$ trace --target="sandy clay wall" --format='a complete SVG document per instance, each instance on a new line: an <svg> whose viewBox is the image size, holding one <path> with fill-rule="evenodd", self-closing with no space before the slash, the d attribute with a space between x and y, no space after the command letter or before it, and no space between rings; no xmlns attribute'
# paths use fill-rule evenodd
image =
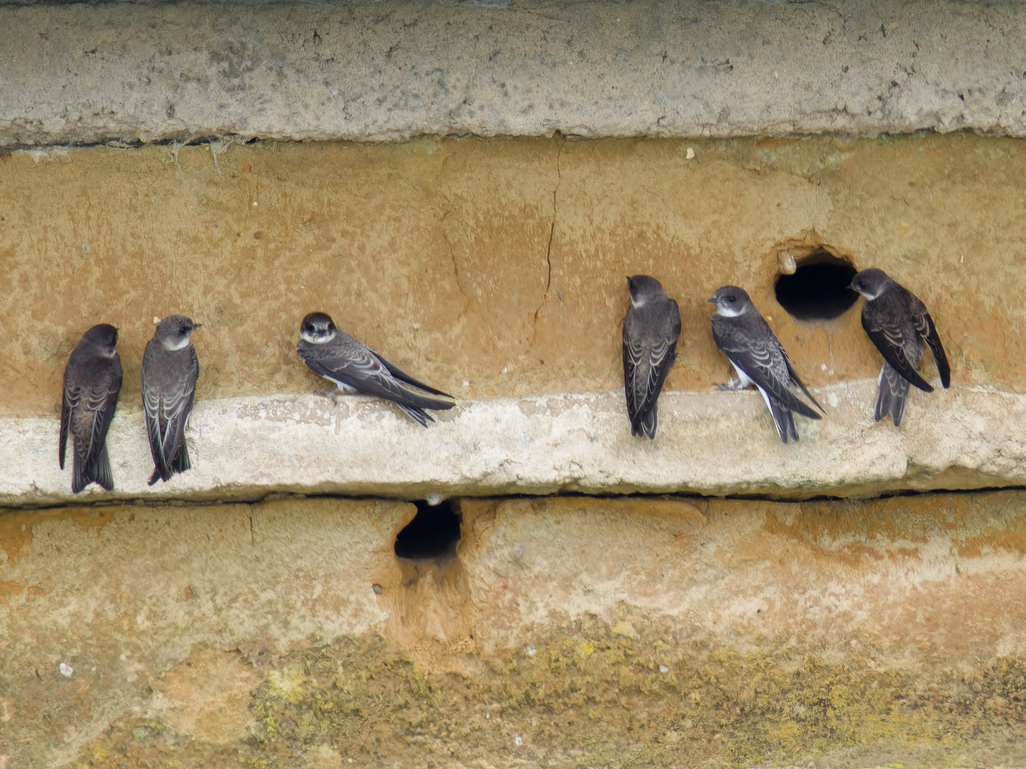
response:
<svg viewBox="0 0 1026 769"><path fill-rule="evenodd" d="M855 11L814 4L561 4L250 6L0 6L0 188L0 767L419 767L1026 766L1026 370L1026 159L1020 10L1008 5L937 3L930 19L901 2ZM952 365L952 388L912 394L903 426L872 420L880 358L860 327L858 302L830 282L872 265L887 270L927 302ZM717 391L732 373L711 339L709 294L729 282L747 287L827 414L818 422L799 418L800 443L781 444L758 394ZM125 381L109 441L116 488L73 495L57 460L61 376L82 331L101 321L118 326ZM378 399L347 397L332 406L295 353L300 318L316 309L414 375L456 396L457 405L424 430ZM138 392L142 350L160 316L190 314L201 370L189 439L194 469L154 487ZM628 273L655 274L680 304L684 327L655 442L631 437L623 403L620 341Z"/></svg>
<svg viewBox="0 0 1026 769"><path fill-rule="evenodd" d="M858 141L426 141L380 147L324 144L231 146L215 167L209 148L86 149L3 160L5 295L4 374L8 494L95 506L9 511L1 520L5 754L14 767L45 761L103 766L225 761L309 766L398 760L420 765L654 763L833 761L1020 761L1026 588L1020 494L933 494L865 502L875 488L1016 486L1021 468L1021 243L1019 142L959 135ZM795 321L775 300L781 249L804 255L822 248L857 267L880 264L913 286L933 310L955 372L951 390L913 396L902 428L871 419L878 357L860 329L857 305L830 321ZM828 413L823 422L800 421L801 443L781 445L757 395L716 392L730 371L710 339L708 295L726 281L748 286ZM103 319L119 325L126 383L110 439L117 488L71 498L68 475L56 469L58 397L65 358L83 329ZM461 403L426 430L373 399L327 403L294 352L300 315L317 307ZM196 419L189 437L196 469L151 490L138 387L140 352L156 317L181 309L205 324L195 337L202 366ZM656 273L681 304L685 330L655 443L631 438L622 403L618 328L627 304L625 273ZM848 502L719 501L700 497L479 499L494 486L517 493L573 487L635 492L655 472L669 490L760 491L780 496L845 495ZM431 491L450 498L437 508L461 521L428 560L398 558L393 542L419 508L407 503L302 497L342 493L423 499ZM916 465L916 452L942 457L934 468Z"/></svg>

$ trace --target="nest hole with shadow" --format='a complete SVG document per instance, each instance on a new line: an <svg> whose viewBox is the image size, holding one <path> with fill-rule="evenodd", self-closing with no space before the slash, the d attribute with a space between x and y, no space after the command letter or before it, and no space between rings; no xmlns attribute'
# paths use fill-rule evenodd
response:
<svg viewBox="0 0 1026 769"><path fill-rule="evenodd" d="M785 274L779 275L775 284L775 296L781 307L797 320L806 321L832 320L846 312L858 300L858 294L848 288L857 271L850 261L838 257L824 250L819 250L797 260L795 272L789 275Z"/></svg>
<svg viewBox="0 0 1026 769"><path fill-rule="evenodd" d="M455 503L446 500L432 506L426 501L414 501L417 511L414 518L400 531L395 540L394 547L395 555L404 559L421 561L425 560L446 561L456 557L456 546L461 537L461 521Z"/></svg>

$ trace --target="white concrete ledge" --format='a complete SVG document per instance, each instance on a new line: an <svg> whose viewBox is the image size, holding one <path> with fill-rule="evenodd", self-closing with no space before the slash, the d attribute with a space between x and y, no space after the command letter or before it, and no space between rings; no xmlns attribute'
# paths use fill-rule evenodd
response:
<svg viewBox="0 0 1026 769"><path fill-rule="evenodd" d="M229 135L288 140L397 140L419 135L537 136L541 135L711 137L797 133L865 135L967 129L1009 136L1026 136L1026 9L1014 3L880 1L873 3L676 2L672 0L553 2L543 0L481 0L472 4L418 2L237 4L0 5L0 146L182 139Z"/></svg>
<svg viewBox="0 0 1026 769"><path fill-rule="evenodd" d="M276 491L411 498L556 493L680 493L710 495L760 494L796 498L827 494L847 497L894 489L968 489L1026 485L1026 395L955 388L930 395L914 392L902 428L872 420L876 382L865 381L816 390L829 415L819 422L799 418L800 444L781 445L758 393L664 393L660 402L660 429L656 442L631 437L621 393L570 394L462 403L425 430L382 401L361 397L344 397L336 408L320 397L287 395L198 402L188 436L194 469L162 485L146 486L152 467L140 412L118 411L108 439L116 487L110 495L94 486L76 497L70 493L70 467L61 473L57 463L58 423L55 419L7 419L0 422L0 505L13 506L124 499L255 499Z"/></svg>

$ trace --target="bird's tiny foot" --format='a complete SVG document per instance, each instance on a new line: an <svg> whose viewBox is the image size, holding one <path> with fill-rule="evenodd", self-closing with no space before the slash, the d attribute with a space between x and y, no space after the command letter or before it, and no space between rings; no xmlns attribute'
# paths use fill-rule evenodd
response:
<svg viewBox="0 0 1026 769"><path fill-rule="evenodd" d="M320 390L315 390L313 394L329 399L333 406L337 406L337 398L336 393L340 391L336 388L331 391L326 393Z"/></svg>

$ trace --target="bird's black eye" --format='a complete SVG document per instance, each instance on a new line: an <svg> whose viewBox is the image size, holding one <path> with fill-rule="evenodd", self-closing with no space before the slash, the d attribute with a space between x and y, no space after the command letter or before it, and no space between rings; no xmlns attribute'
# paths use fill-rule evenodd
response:
<svg viewBox="0 0 1026 769"><path fill-rule="evenodd" d="M730 303L734 303L736 301L736 297L734 295L730 295L726 297L726 301Z"/></svg>

